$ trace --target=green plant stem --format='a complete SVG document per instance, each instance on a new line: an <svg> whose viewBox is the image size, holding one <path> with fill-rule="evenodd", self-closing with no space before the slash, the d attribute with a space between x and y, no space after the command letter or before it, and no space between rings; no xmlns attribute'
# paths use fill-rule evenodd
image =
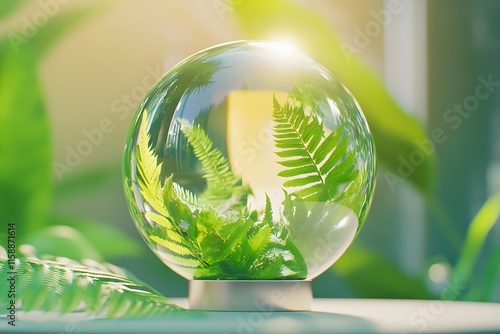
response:
<svg viewBox="0 0 500 334"><path fill-rule="evenodd" d="M474 218L469 226L466 236L466 239L462 251L453 271L452 280L455 284L464 285L469 284L472 274L474 266L488 234L495 224L500 214L500 192L499 192L489 198Z"/></svg>
<svg viewBox="0 0 500 334"><path fill-rule="evenodd" d="M464 243L463 239L441 201L433 194L423 195L426 204L430 211L433 215L435 219L437 224L444 234L447 237L456 253L460 253Z"/></svg>
<svg viewBox="0 0 500 334"><path fill-rule="evenodd" d="M482 285L482 289L480 296L479 295L480 300L487 301L491 301L491 296L495 287L495 285L499 284L500 280L500 246L497 246L489 256L486 266L484 282Z"/></svg>

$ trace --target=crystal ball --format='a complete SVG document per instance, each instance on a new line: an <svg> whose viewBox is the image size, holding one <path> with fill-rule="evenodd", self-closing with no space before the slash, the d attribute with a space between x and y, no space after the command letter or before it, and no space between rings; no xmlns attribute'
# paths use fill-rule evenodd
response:
<svg viewBox="0 0 500 334"><path fill-rule="evenodd" d="M172 68L153 87L138 109L129 130L124 156L124 188L130 212L140 233L153 252L169 267L183 277L196 280L310 280L328 269L347 249L363 224L372 198L375 169L374 144L365 118L355 98L331 72L306 54L283 43L264 41L243 41L219 45L194 54Z"/></svg>

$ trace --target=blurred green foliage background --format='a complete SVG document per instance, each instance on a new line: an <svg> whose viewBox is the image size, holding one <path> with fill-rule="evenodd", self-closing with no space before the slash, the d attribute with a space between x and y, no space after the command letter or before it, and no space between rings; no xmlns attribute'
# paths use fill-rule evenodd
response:
<svg viewBox="0 0 500 334"><path fill-rule="evenodd" d="M427 74L427 101L419 119L404 108L386 88L383 75L384 59L392 51L384 45L384 33L374 34L362 48L359 43L363 29L376 23L388 29L391 24L375 20L383 9L383 1L361 1L355 5L346 0L324 1L261 0L245 1L206 0L202 1L73 1L70 5L56 0L36 1L7 0L0 3L0 208L0 244L5 246L7 223L16 222L18 244L24 253L59 255L78 260L85 258L110 261L126 268L168 296L187 296L187 282L172 272L149 251L138 235L128 214L121 186L121 153L127 126L143 96L165 70L192 53L218 43L239 39L263 39L286 38L331 69L355 95L366 115L375 139L380 170L372 213L355 243L333 268L314 281L315 297L435 298L500 301L500 230L496 224L500 209L500 135L500 95L494 83L489 98L460 122L465 123L449 134L448 139L427 152L421 145L433 139L433 130L446 126L445 113L456 103L464 103L481 79L500 82L499 47L500 26L490 14L500 8L494 1L459 1L462 7L453 6L452 1L428 2L426 9L426 59L421 59ZM411 173L402 173L402 162L421 150L425 157ZM412 228L404 224L411 219L424 234L416 236L412 249L400 241ZM421 218L408 217L416 211ZM406 10L414 10L409 1Z"/></svg>

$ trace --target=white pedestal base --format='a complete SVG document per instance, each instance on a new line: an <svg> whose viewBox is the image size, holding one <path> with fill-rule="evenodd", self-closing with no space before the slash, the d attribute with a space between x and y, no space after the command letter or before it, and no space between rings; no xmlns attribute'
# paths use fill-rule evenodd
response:
<svg viewBox="0 0 500 334"><path fill-rule="evenodd" d="M312 302L312 295L311 282L303 280L193 280L189 282L189 303L190 309L218 311L255 311L259 312L278 311L310 311Z"/></svg>

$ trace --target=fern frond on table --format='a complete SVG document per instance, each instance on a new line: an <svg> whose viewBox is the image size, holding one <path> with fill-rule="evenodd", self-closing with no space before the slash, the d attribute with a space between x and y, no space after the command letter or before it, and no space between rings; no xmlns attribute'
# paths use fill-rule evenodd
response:
<svg viewBox="0 0 500 334"><path fill-rule="evenodd" d="M183 309L170 303L167 298L163 296L124 270L107 263L99 263L89 260L85 260L81 263L64 258L56 258L42 259L31 257L17 258L15 268L17 281L15 294L16 306L19 310L27 312L34 311L53 312L61 314L78 312L86 314L90 317L119 318L124 318L164 316ZM7 259L0 257L0 292L2 296L7 296L10 284L7 279L11 276L12 269ZM0 299L0 307L5 310L9 299Z"/></svg>

